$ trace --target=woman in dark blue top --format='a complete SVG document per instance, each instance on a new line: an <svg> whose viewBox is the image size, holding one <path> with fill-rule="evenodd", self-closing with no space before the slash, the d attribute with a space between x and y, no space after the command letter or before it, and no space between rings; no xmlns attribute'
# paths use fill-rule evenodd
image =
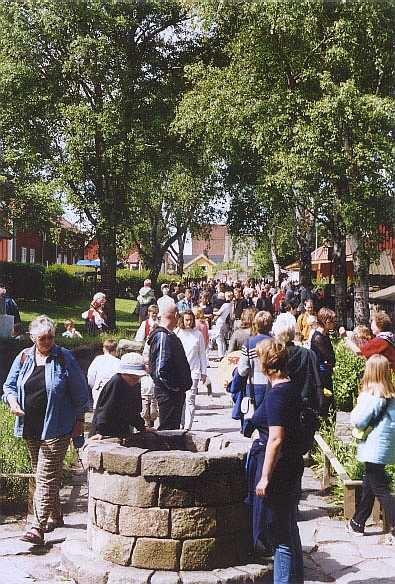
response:
<svg viewBox="0 0 395 584"><path fill-rule="evenodd" d="M251 427L259 430L259 439L255 440L250 453L248 465L248 475L249 493L246 501L251 507L251 520L253 542L256 548L261 544L274 549L274 584L298 584L303 582L303 557L296 517L303 467L303 460L298 443L301 396L300 388L293 384L287 374L288 353L285 346L273 340L261 342L257 347L257 355L263 372L269 379L270 385L261 404L250 421Z"/></svg>

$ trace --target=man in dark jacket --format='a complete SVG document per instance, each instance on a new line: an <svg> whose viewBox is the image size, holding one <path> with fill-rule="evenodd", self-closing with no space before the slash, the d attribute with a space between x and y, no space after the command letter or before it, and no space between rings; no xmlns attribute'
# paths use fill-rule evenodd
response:
<svg viewBox="0 0 395 584"><path fill-rule="evenodd" d="M0 315L9 315L14 316L14 324L20 324L21 320L17 304L13 298L7 294L6 285L0 282Z"/></svg>
<svg viewBox="0 0 395 584"><path fill-rule="evenodd" d="M155 384L154 393L158 403L159 413L159 430L171 430L180 428L182 410L185 400L185 392L191 388L192 384L191 371L181 341L173 331L177 322L177 307L168 306L161 315L161 324L151 334L147 342L150 348L149 355L149 366L150 374Z"/></svg>

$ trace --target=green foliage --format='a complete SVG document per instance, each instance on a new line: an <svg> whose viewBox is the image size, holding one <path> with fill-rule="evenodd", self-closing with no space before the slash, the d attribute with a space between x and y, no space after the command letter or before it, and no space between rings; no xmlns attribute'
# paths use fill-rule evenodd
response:
<svg viewBox="0 0 395 584"><path fill-rule="evenodd" d="M78 273L59 264L49 265L45 270L45 276L44 278L46 294L47 298L61 302L65 302L71 300L80 298L84 296L88 296L87 291L84 286L84 281Z"/></svg>
<svg viewBox="0 0 395 584"><path fill-rule="evenodd" d="M334 417L322 422L320 429L320 434L336 457L343 466L347 474L351 480L363 480L364 464L356 459L357 446L356 441L345 443L338 439L335 435L335 418ZM311 453L314 463L313 467L316 473L321 476L324 468L324 456L320 449L318 447ZM340 505L343 505L343 497L344 489L342 481L337 477L331 490L331 494L335 502ZM393 492L395 492L395 465L386 465L386 471L390 478Z"/></svg>
<svg viewBox="0 0 395 584"><path fill-rule="evenodd" d="M16 298L22 298L30 300L43 300L45 293L45 281L44 283L45 267L38 264L29 264L13 262L0 262L0 278L6 283L9 293Z"/></svg>
<svg viewBox="0 0 395 584"><path fill-rule="evenodd" d="M117 287L117 296L121 298L136 298L141 287L143 287L144 280L149 277L149 272L145 270L140 271L124 269L118 269L116 273ZM155 292L157 296L160 295L160 286L164 283L170 283L174 278L165 274L160 274L155 287Z"/></svg>
<svg viewBox="0 0 395 584"><path fill-rule="evenodd" d="M206 276L206 271L203 266L195 265L192 266L192 267L187 270L184 274L188 279L196 280L200 280Z"/></svg>
<svg viewBox="0 0 395 584"><path fill-rule="evenodd" d="M15 438L13 434L15 419L5 404L0 403L0 473L8 474L13 473L31 473L31 466L27 450L23 440ZM4 489L9 496L16 501L20 501L26 498L27 490L27 480L23 480L14 478L4 480Z"/></svg>
<svg viewBox="0 0 395 584"><path fill-rule="evenodd" d="M343 341L339 341L335 346L336 364L333 374L334 394L335 399L338 409L344 411L352 411L359 392L360 384L365 365L365 360L357 356L351 351L347 349Z"/></svg>

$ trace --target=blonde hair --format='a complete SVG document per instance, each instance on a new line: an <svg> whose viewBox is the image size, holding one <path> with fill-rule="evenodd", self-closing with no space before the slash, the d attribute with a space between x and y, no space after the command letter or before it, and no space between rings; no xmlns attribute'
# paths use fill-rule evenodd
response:
<svg viewBox="0 0 395 584"><path fill-rule="evenodd" d="M287 376L287 372L288 352L286 347L284 344L273 339L274 340L266 340L257 344L256 351L261 367L262 371L265 375L269 375L275 372L282 374L283 376Z"/></svg>
<svg viewBox="0 0 395 584"><path fill-rule="evenodd" d="M255 316L253 321L252 328L252 335L255 336L259 334L269 333L272 325L272 316L270 312L264 311L259 311Z"/></svg>
<svg viewBox="0 0 395 584"><path fill-rule="evenodd" d="M254 318L255 318L256 310L255 308L247 308L242 311L241 318L241 328L251 328Z"/></svg>
<svg viewBox="0 0 395 584"><path fill-rule="evenodd" d="M395 388L391 378L391 370L389 360L384 355L378 354L374 354L367 360L363 377L360 391L369 393L378 397L387 398L395 398Z"/></svg>
<svg viewBox="0 0 395 584"><path fill-rule="evenodd" d="M372 334L370 330L367 326L361 325L357 325L354 329L352 335L352 339L355 344L360 347L365 342L371 339L372 339Z"/></svg>
<svg viewBox="0 0 395 584"><path fill-rule="evenodd" d="M204 320L205 318L203 308L195 306L192 310L197 320Z"/></svg>

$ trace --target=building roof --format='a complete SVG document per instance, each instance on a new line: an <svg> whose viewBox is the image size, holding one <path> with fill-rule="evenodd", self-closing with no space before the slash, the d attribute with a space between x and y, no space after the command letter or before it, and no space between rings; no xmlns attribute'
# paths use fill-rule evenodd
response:
<svg viewBox="0 0 395 584"><path fill-rule="evenodd" d="M212 258L210 258L204 255L204 254L200 254L195 256L187 262L184 263L184 268L185 268L191 265L200 259L203 259L212 265L216 265Z"/></svg>
<svg viewBox="0 0 395 584"><path fill-rule="evenodd" d="M208 256L207 256L203 254L194 254L190 255L184 255L184 265L188 264L192 261L199 257L204 257L214 263L215 265L223 262L224 260L224 256L222 255L214 255L208 254Z"/></svg>

